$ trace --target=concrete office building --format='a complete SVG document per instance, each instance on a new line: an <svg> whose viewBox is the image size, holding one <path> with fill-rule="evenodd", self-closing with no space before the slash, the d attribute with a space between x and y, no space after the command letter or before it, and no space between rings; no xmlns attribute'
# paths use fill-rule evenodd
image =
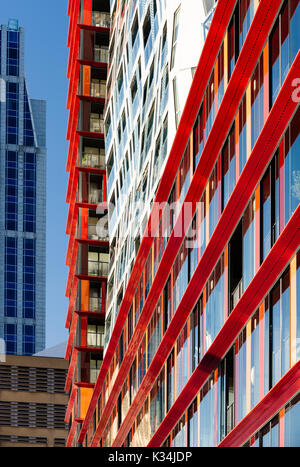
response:
<svg viewBox="0 0 300 467"><path fill-rule="evenodd" d="M33 356L7 355L5 361L0 361L0 447L65 447L68 432L68 426L64 421L68 397L64 390L68 366L61 351L61 346L56 346Z"/></svg>

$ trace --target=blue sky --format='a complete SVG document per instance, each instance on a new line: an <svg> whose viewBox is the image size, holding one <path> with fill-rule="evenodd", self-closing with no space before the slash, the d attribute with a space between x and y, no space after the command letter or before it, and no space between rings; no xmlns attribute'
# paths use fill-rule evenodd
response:
<svg viewBox="0 0 300 467"><path fill-rule="evenodd" d="M67 215L66 194L67 181L66 162L68 147L66 136L68 113L66 109L68 82L66 75L68 57L67 38L68 29L67 0L1 0L0 17L0 24L7 24L9 18L19 19L19 23L25 30L25 67L29 94L31 98L45 99L47 103L47 231L46 312L46 346L50 347L67 339L68 334L65 328L65 324L68 302L65 296L67 273L65 262L67 243L65 232Z"/></svg>

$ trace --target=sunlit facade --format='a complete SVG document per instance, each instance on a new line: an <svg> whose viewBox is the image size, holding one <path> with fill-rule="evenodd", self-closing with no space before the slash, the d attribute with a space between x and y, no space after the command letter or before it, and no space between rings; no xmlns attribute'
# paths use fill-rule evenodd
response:
<svg viewBox="0 0 300 467"><path fill-rule="evenodd" d="M67 232L69 239L66 262L69 267L66 295L70 299L66 320L66 326L69 330L69 337L65 357L69 362L65 390L70 393L65 420L70 426L67 446L77 439L103 359L106 288L108 271L109 249L107 229L103 223L107 222L106 181L104 137L104 120L103 115L105 103L109 37L110 27L109 2L105 0L70 0L68 13L70 18L68 45L70 50L68 67L69 89L68 99L69 119L68 131L69 149L67 164L69 175L67 198L69 209L67 224Z"/></svg>
<svg viewBox="0 0 300 467"><path fill-rule="evenodd" d="M109 69L107 83L107 106L105 112L107 176L110 248L110 268L108 280L108 295L105 334L105 350L109 341L137 252L143 235L160 178L163 172L165 165L199 58L205 35L204 25L207 9L215 2L203 2L198 0L146 1L133 0L125 2L113 1L111 7L112 24L109 52Z"/></svg>
<svg viewBox="0 0 300 467"><path fill-rule="evenodd" d="M298 0L218 0L205 23L205 40L184 107L179 116L177 131L168 146L166 157L149 204L142 235L123 291L117 306L102 364L78 439L85 446L135 447L295 446L300 446L300 345L300 234L300 171L299 44L300 5ZM140 19L141 11L154 4L147 1L135 5ZM128 225L143 225L129 216Z"/></svg>

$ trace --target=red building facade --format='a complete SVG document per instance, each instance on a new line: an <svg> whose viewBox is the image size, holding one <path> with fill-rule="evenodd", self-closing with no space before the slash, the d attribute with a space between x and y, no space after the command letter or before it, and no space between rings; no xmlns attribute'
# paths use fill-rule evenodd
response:
<svg viewBox="0 0 300 467"><path fill-rule="evenodd" d="M89 446L300 446L300 361L300 249L300 138L299 79L300 67L299 40L300 6L298 0L218 0L190 91L153 205L148 222L101 366L78 436L74 428L69 444L78 442ZM176 208L169 213L175 200Z"/></svg>
<svg viewBox="0 0 300 467"><path fill-rule="evenodd" d="M69 120L68 130L69 150L67 165L69 176L67 199L69 206L67 229L69 240L67 255L67 264L69 268L66 295L70 299L66 322L66 326L69 330L69 336L65 358L70 361L65 390L70 394L65 420L70 426L67 445L71 445L74 437L78 436L93 390L103 358L106 287L108 271L109 246L107 229L101 230L107 214L106 197L106 182L103 114L105 102L110 25L109 2L104 0L70 0L69 5L70 26L68 40L69 54L68 77L70 82L68 98Z"/></svg>

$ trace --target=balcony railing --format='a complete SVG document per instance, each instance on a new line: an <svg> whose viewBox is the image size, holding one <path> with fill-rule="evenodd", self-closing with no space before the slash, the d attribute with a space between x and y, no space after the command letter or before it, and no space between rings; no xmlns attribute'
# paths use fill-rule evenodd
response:
<svg viewBox="0 0 300 467"><path fill-rule="evenodd" d="M87 335L87 346L90 347L104 347L104 332L100 333L96 333L88 332Z"/></svg>
<svg viewBox="0 0 300 467"><path fill-rule="evenodd" d="M91 97L104 98L106 97L106 82L103 80L98 80L92 79L91 82L91 89L90 91Z"/></svg>
<svg viewBox="0 0 300 467"><path fill-rule="evenodd" d="M108 275L108 271L109 263L104 262L88 261L88 275L95 276L105 277Z"/></svg>
<svg viewBox="0 0 300 467"><path fill-rule="evenodd" d="M105 151L100 151L100 153L98 152L85 152L82 154L81 161L79 159L79 165L82 167L94 168L105 169Z"/></svg>
<svg viewBox="0 0 300 467"><path fill-rule="evenodd" d="M92 25L94 26L101 27L110 28L110 14L108 13L96 11L93 11L92 14Z"/></svg>
<svg viewBox="0 0 300 467"><path fill-rule="evenodd" d="M90 187L89 193L89 197L88 197L90 205L91 204L97 204L102 202L103 200L103 191L100 189L93 188L91 189Z"/></svg>
<svg viewBox="0 0 300 467"><path fill-rule="evenodd" d="M97 229L97 224L99 220L98 218L89 218L88 233L88 238L92 240L100 240L107 241L108 239L108 234L107 232L107 236L99 236ZM93 220L93 222L90 221Z"/></svg>
<svg viewBox="0 0 300 467"><path fill-rule="evenodd" d="M109 57L109 55L108 48L100 47L95 46L94 53L94 61L97 62L108 63Z"/></svg>
<svg viewBox="0 0 300 467"><path fill-rule="evenodd" d="M89 300L89 311L94 312L102 312L102 297L90 297Z"/></svg>
<svg viewBox="0 0 300 467"><path fill-rule="evenodd" d="M94 117L91 114L90 123L90 132L102 133L103 135L104 131L104 120L100 118Z"/></svg>

